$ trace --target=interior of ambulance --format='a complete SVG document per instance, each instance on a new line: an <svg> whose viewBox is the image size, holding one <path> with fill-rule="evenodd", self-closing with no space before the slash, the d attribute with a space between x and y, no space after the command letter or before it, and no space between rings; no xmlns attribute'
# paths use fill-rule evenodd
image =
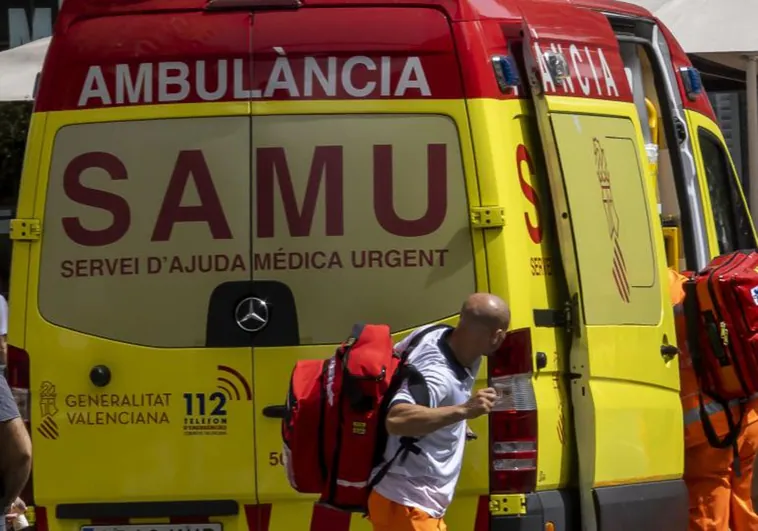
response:
<svg viewBox="0 0 758 531"><path fill-rule="evenodd" d="M654 187L657 193L658 213L661 219L668 266L679 271L690 271L696 269L693 218L687 199L688 190L683 178L685 164L695 164L694 160L686 160L678 146L687 139L687 125L681 122L672 111L670 98L666 97L666 80L645 25L630 23L621 19L611 19L618 38L621 54L640 120ZM720 254L755 246L751 225L745 202L739 189L737 176L722 142L710 131L699 127L696 140L701 147L708 192L703 199L705 205L710 203L715 221Z"/></svg>

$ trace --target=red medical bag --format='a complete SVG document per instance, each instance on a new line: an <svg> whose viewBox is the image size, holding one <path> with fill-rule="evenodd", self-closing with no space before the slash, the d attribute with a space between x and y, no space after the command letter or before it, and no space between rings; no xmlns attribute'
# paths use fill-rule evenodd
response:
<svg viewBox="0 0 758 531"><path fill-rule="evenodd" d="M385 325L356 325L351 335L328 360L300 360L293 369L282 428L284 464L290 484L296 491L304 493L320 493L320 503L339 509L365 512L370 490L388 469L394 458L380 468L383 472L371 477L376 466L382 463L387 440L385 420L389 402L405 380L417 404L429 404L428 390L422 376L406 361L409 355L427 333L440 329L442 325L432 326L416 334L403 352L394 352L389 326ZM402 447L414 452L413 440L406 439Z"/></svg>

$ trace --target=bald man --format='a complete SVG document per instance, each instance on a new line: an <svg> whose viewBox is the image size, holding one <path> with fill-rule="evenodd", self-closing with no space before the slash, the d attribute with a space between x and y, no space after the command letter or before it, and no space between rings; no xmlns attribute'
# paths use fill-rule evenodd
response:
<svg viewBox="0 0 758 531"><path fill-rule="evenodd" d="M425 378L430 398L429 407L416 404L407 387L402 388L391 401L386 423L390 435L385 455L387 461L397 453L401 437L421 437L417 444L422 451L417 455L410 453L403 463L394 463L384 478L376 485L369 498L369 516L375 531L437 531L446 529L443 518L446 510L452 500L461 469L467 429L465 421L489 414L498 396L493 388L480 390L472 398L472 390L482 357L494 353L502 343L510 323L510 312L506 303L496 295L475 292L462 305L458 326L428 332L409 356L409 361ZM422 327L398 344L396 350L403 351L412 338L427 327Z"/></svg>

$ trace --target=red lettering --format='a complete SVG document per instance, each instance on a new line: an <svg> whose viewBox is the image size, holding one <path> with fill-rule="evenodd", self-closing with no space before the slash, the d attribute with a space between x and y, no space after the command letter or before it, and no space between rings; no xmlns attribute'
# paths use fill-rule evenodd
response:
<svg viewBox="0 0 758 531"><path fill-rule="evenodd" d="M524 196L535 208L535 223L532 222L528 212L524 211L524 217L528 233L531 239L534 243L538 244L542 241L543 235L540 220L540 202L536 190L525 179L523 173L523 164L525 163L529 172L531 181L535 178L534 164L526 147L521 143L517 149L517 155L516 153L518 175L522 192Z"/></svg>
<svg viewBox="0 0 758 531"><path fill-rule="evenodd" d="M211 176L207 163L201 150L188 150L179 152L176 163L167 188L155 226L151 241L167 241L170 237L174 224L180 222L205 222L211 232L213 239L232 239L232 234ZM180 204L191 176L201 201L199 205L185 206Z"/></svg>
<svg viewBox="0 0 758 531"><path fill-rule="evenodd" d="M340 236L344 234L343 189L343 146L317 146L314 151L305 191L302 208L298 207L294 186L287 162L285 149L281 147L257 148L256 155L257 236L261 238L269 238L274 236L274 181L278 179L281 196L289 230L291 236L296 237L310 236L317 201L322 180L325 188L326 236Z"/></svg>
<svg viewBox="0 0 758 531"><path fill-rule="evenodd" d="M393 158L391 145L374 145L374 207L377 220L386 231L397 236L406 237L417 237L430 234L437 230L445 220L447 209L447 157L445 144L429 144L427 148L427 210L423 216L414 220L406 220L397 215L394 206Z"/></svg>
<svg viewBox="0 0 758 531"><path fill-rule="evenodd" d="M123 197L113 193L84 186L81 181L81 176L86 170L95 169L100 169L107 173L111 180L124 180L128 178L127 171L123 163L113 154L102 152L92 152L81 154L74 158L65 169L63 177L63 190L67 197L76 203L108 211L114 219L109 226L103 229L88 229L83 226L79 217L63 217L61 221L64 231L71 240L80 245L87 246L102 246L112 244L124 236L129 228L131 219L129 205Z"/></svg>

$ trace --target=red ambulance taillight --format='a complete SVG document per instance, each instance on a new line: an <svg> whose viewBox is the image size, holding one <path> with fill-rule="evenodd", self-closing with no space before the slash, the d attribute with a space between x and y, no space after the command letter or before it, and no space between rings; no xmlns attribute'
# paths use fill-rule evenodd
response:
<svg viewBox="0 0 758 531"><path fill-rule="evenodd" d="M490 385L498 391L499 398L489 418L490 438L490 492L495 493L521 493L534 491L536 486L537 442L537 414L536 399L532 380L533 368L530 328L509 331L502 346L488 361Z"/></svg>
<svg viewBox="0 0 758 531"><path fill-rule="evenodd" d="M7 381L18 406L20 414L23 420L28 423L30 420L30 392L30 365L28 353L24 350L8 344L7 361Z"/></svg>

